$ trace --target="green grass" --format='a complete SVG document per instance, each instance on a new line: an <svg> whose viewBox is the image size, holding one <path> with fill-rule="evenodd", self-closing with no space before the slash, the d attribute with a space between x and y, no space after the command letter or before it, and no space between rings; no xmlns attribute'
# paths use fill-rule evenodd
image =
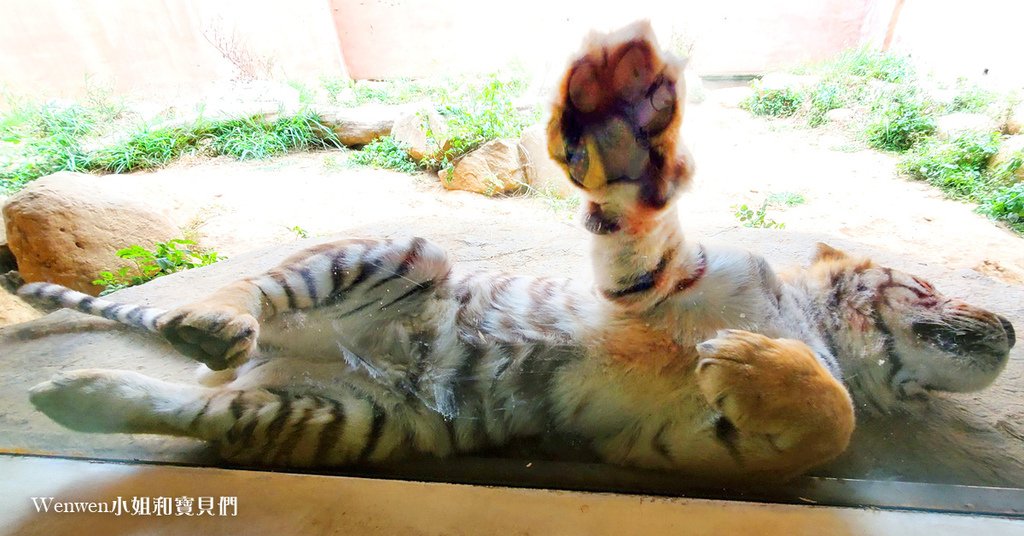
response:
<svg viewBox="0 0 1024 536"><path fill-rule="evenodd" d="M384 136L364 146L360 151L352 153L347 161L353 164L383 169L388 169L408 173L415 173L420 170L419 166L410 158L405 147L390 136Z"/></svg>
<svg viewBox="0 0 1024 536"><path fill-rule="evenodd" d="M262 159L289 151L317 149L342 146L335 135L314 113L308 112L271 122L256 118L216 122L200 121L194 124L175 128L142 128L116 144L89 151L83 150L83 141L95 133L103 116L98 111L77 105L58 109L45 106L33 110L17 109L4 117L4 138L15 139L21 148L19 153L0 163L0 190L16 191L38 177L59 171L94 171L110 173L124 173L161 166L186 153L198 151L200 147L208 147L214 154L227 155L241 160Z"/></svg>
<svg viewBox="0 0 1024 536"><path fill-rule="evenodd" d="M1024 183L1014 181L1014 173L1024 165L1024 152L1019 152L1000 165L990 167L991 158L999 151L1000 137L998 133L965 133L950 141L932 140L917 147L905 156L898 167L902 173L914 179L925 181L941 189L952 198L978 203L978 212L1005 223L1017 232L1024 234Z"/></svg>
<svg viewBox="0 0 1024 536"><path fill-rule="evenodd" d="M905 157L899 165L899 169L910 177L928 182L958 199L979 200L989 188L987 170L989 159L999 151L999 135L995 133L965 133L950 141L931 140L918 146Z"/></svg>
<svg viewBox="0 0 1024 536"><path fill-rule="evenodd" d="M920 141L934 133L936 127L934 106L915 86L909 85L889 87L877 95L871 105L871 114L864 131L865 140L870 147L880 150L902 152L908 150Z"/></svg>
<svg viewBox="0 0 1024 536"><path fill-rule="evenodd" d="M775 89L767 89L758 84L754 85L754 93L740 105L755 115L773 117L789 117L794 115L799 111L805 97L800 91L791 88Z"/></svg>

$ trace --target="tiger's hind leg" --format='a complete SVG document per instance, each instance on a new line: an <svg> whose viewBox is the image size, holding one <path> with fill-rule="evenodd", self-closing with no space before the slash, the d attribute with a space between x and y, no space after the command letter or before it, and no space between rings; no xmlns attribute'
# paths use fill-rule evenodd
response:
<svg viewBox="0 0 1024 536"><path fill-rule="evenodd" d="M384 312L399 308L407 317L420 313L418 298L435 290L448 274L451 268L444 249L421 238L391 240L348 240L320 245L296 254L265 274L241 280L219 290L207 298L172 311L159 319L157 329L176 349L216 370L238 366L256 351L261 324L286 312L330 306L339 310L338 319L362 320L366 329L388 317Z"/></svg>
<svg viewBox="0 0 1024 536"><path fill-rule="evenodd" d="M448 454L451 448L445 426L438 415L419 415L428 421L411 426L404 417L403 409L355 389L339 390L330 394L294 393L283 390L260 388L210 388L166 382L128 371L89 369L62 373L30 390L30 399L34 406L59 424L76 431L98 433L145 433L191 437L217 444L223 459L237 463L283 466L341 465L359 462L378 462L399 457L413 450L440 456Z"/></svg>

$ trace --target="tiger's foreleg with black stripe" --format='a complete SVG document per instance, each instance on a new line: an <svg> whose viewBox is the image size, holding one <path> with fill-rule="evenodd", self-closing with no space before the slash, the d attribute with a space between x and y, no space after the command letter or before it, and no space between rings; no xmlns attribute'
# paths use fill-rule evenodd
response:
<svg viewBox="0 0 1024 536"><path fill-rule="evenodd" d="M600 344L594 354L610 377L621 370L624 383L641 376L648 391L663 381L666 391L640 407L663 406L678 385L691 385L704 399L684 398L649 442L639 432L632 435L609 434L607 457L641 465L667 464L694 470L711 470L718 475L758 473L793 474L838 455L845 448L854 424L849 394L827 366L835 362L786 300L783 286L762 258L748 253L704 246L685 240L674 200L690 183L695 166L680 137L685 91L681 62L658 50L651 26L639 23L607 35L592 35L565 74L548 127L549 152L585 194L585 226L592 234L592 254L597 294L604 299L606 320L593 337ZM674 423L694 417L701 425L676 436ZM576 410L577 421L588 419L587 411ZM593 392L615 392L617 388L605 386ZM665 448L642 449L646 443Z"/></svg>

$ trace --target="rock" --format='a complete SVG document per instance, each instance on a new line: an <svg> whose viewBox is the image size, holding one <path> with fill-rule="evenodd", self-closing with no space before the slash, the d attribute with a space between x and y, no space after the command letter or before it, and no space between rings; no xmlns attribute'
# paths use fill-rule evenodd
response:
<svg viewBox="0 0 1024 536"><path fill-rule="evenodd" d="M436 154L447 140L447 123L437 111L430 107L424 107L416 111L400 116L394 123L391 130L391 136L398 142L408 146L407 151L410 157L417 161ZM428 129L432 136L428 139Z"/></svg>
<svg viewBox="0 0 1024 536"><path fill-rule="evenodd" d="M288 85L269 81L252 81L241 83L237 82L218 86L206 95L200 107L203 118L210 120L223 120L242 119L252 117L262 117L269 122L279 118L294 115L301 109L299 90Z"/></svg>
<svg viewBox="0 0 1024 536"><path fill-rule="evenodd" d="M848 125L855 119L856 113L853 109L845 108L836 108L825 113L826 122L842 125Z"/></svg>
<svg viewBox="0 0 1024 536"><path fill-rule="evenodd" d="M525 170L520 161L518 141L498 139L487 143L457 160L451 173L442 170L439 177L443 186L450 190L464 190L491 196L510 193L521 189L526 182Z"/></svg>
<svg viewBox="0 0 1024 536"><path fill-rule="evenodd" d="M1013 107L1009 112L1002 128L1003 133L1011 135L1024 134L1024 102L1022 102Z"/></svg>
<svg viewBox="0 0 1024 536"><path fill-rule="evenodd" d="M952 139L963 133L975 131L982 132L996 132L1000 130L999 124L992 118L984 114L976 113L958 112L939 117L936 121L936 136L942 139Z"/></svg>
<svg viewBox="0 0 1024 536"><path fill-rule="evenodd" d="M706 100L707 95L702 78L697 73L691 69L686 69L683 74L686 87L686 102L694 104L700 104Z"/></svg>
<svg viewBox="0 0 1024 536"><path fill-rule="evenodd" d="M746 86L735 87L719 89L709 92L712 101L716 102L721 106L727 108L739 109L742 103L752 96L754 92L753 88Z"/></svg>
<svg viewBox="0 0 1024 536"><path fill-rule="evenodd" d="M150 248L156 243L180 237L180 230L160 210L119 188L106 185L102 177L77 173L61 172L34 181L24 189L10 198L2 208L9 246L17 261L19 271L26 282L49 281L95 295L103 289L91 283L101 271L114 269L131 264L115 255L117 250L133 245L139 245Z"/></svg>
<svg viewBox="0 0 1024 536"><path fill-rule="evenodd" d="M41 317L41 313L37 311L18 297L4 288L0 288L0 327L28 321Z"/></svg>
<svg viewBox="0 0 1024 536"><path fill-rule="evenodd" d="M547 146L546 127L542 123L528 128L524 131L520 140L520 157L528 184L533 188L542 193L553 193L561 197L566 197L578 195L577 189L573 186L568 178L564 169L551 159Z"/></svg>
<svg viewBox="0 0 1024 536"><path fill-rule="evenodd" d="M323 124L332 129L338 137L340 142L347 146L360 146L365 145L376 139L390 134L397 119L402 113L402 109L394 106L380 105L367 105L354 108L328 107L317 110Z"/></svg>
<svg viewBox="0 0 1024 536"><path fill-rule="evenodd" d="M1001 141L998 153L991 158L989 162L989 170L994 170L1016 157L1024 158L1024 135L1010 136ZM1016 182L1024 182L1024 164L1012 173Z"/></svg>

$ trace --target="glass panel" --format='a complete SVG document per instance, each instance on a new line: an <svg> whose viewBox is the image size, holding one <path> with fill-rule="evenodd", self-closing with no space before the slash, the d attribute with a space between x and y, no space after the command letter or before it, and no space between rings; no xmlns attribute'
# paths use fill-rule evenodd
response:
<svg viewBox="0 0 1024 536"><path fill-rule="evenodd" d="M132 3L5 5L0 21L4 47L0 158L5 226L0 344L0 448L4 453L266 468L485 483L800 501L955 509L941 485L1019 488L1024 481L1022 362L1014 330L1024 316L1024 211L1021 76L1009 37L1023 8L1003 3L975 11L915 1L593 5L577 1L492 10L468 2L331 0L159 6ZM1007 495L989 490L981 510L1016 514Z"/></svg>

